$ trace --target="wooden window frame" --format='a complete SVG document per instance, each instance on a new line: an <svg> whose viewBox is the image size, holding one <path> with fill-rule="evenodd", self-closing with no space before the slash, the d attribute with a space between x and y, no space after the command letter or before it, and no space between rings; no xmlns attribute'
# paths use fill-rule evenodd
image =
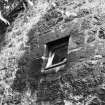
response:
<svg viewBox="0 0 105 105"><path fill-rule="evenodd" d="M46 59L44 61L44 70L49 70L49 69L63 65L67 62L67 57L62 61L54 64L49 65L51 66L46 67L48 63L49 56L49 52L61 47L62 46L67 46L67 51L69 51L68 50L69 36L68 36L61 38L51 42L47 43L46 43L45 47L46 45L45 50L46 55L45 53L44 55ZM58 43L56 42L61 40L62 42L62 39L64 39L63 43L61 42L59 43L61 44L55 45L53 44L51 49L49 44L54 42ZM65 55L67 56L67 54ZM66 40L65 41L65 39L66 39ZM53 60L52 61L53 63ZM66 53L67 53L67 52L66 52Z"/></svg>

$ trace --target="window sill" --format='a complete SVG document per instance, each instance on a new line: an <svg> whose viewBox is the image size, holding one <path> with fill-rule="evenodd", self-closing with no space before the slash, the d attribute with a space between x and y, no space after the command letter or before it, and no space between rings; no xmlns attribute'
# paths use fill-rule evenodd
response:
<svg viewBox="0 0 105 105"><path fill-rule="evenodd" d="M51 66L46 68L43 70L40 71L43 73L47 73L48 71L48 73L53 71L57 72L56 69L52 69L55 68L56 68L60 66L64 66L67 62L67 59L59 63L52 65ZM58 71L59 71L59 70L58 69Z"/></svg>

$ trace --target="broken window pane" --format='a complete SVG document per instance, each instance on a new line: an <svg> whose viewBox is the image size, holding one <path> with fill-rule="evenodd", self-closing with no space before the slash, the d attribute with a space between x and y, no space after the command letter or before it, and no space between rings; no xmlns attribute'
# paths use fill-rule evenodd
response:
<svg viewBox="0 0 105 105"><path fill-rule="evenodd" d="M55 41L51 42L50 41L47 45L48 49L48 60L46 66L46 68L51 67L53 65L58 64L65 61L67 57L68 44L69 38L70 37L64 37L66 38L59 39Z"/></svg>

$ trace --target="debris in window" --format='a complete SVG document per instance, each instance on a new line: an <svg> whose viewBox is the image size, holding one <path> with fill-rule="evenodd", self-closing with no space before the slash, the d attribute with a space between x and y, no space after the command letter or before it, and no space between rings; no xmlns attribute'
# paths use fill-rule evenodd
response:
<svg viewBox="0 0 105 105"><path fill-rule="evenodd" d="M65 62L66 60L67 55L68 43L69 37L67 37L65 38L59 39L55 41L51 42L50 41L47 45L48 49L48 60L46 66L46 68L50 67L56 64L58 64L62 62Z"/></svg>

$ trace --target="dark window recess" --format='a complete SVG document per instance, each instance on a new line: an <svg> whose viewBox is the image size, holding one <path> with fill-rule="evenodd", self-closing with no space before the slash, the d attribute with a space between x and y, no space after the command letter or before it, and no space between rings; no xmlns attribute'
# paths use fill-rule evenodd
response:
<svg viewBox="0 0 105 105"><path fill-rule="evenodd" d="M69 37L64 37L66 38L58 39L58 40L47 43L47 58L48 56L46 67L47 68L57 65L59 65L65 62L66 62L67 58L66 60L67 56L68 45Z"/></svg>

